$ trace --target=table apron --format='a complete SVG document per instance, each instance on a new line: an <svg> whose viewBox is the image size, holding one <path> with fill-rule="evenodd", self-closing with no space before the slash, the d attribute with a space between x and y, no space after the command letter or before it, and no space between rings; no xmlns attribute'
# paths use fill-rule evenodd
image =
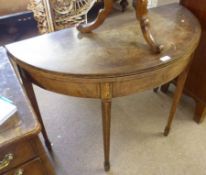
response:
<svg viewBox="0 0 206 175"><path fill-rule="evenodd" d="M126 96L127 95L143 91L152 88L157 87L170 81L178 76L187 66L190 62L190 58L186 57L188 58L183 58L175 61L161 68L152 70L145 72L136 74L136 75L120 77L106 78L106 80L102 78L96 79L72 78L68 76L63 75L59 75L46 72L27 68L23 68L29 75L31 82L44 89L58 93L67 95L72 96L90 98L101 98L101 83L109 83L112 87L112 97Z"/></svg>

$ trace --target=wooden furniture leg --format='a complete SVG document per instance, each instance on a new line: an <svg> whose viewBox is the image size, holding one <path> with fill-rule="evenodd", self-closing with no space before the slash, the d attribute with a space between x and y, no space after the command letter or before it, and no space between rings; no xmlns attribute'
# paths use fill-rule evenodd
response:
<svg viewBox="0 0 206 175"><path fill-rule="evenodd" d="M137 18L140 22L141 29L144 37L146 41L154 53L160 53L163 48L163 46L162 45L158 45L155 40L150 30L150 24L148 16L147 17L148 12L147 8L148 0L137 0L136 6L135 10L136 8L136 16Z"/></svg>
<svg viewBox="0 0 206 175"><path fill-rule="evenodd" d="M77 27L78 30L83 33L88 33L97 28L102 24L103 24L103 23L111 11L112 10L113 0L104 0L104 9L100 10L100 11L95 21L87 24L79 24Z"/></svg>
<svg viewBox="0 0 206 175"><path fill-rule="evenodd" d="M204 119L206 115L206 105L202 102L200 101L196 101L196 107L195 112L194 119L197 123L201 123Z"/></svg>
<svg viewBox="0 0 206 175"><path fill-rule="evenodd" d="M35 112L38 119L42 127L42 132L45 142L46 145L49 151L52 151L51 143L49 139L43 122L38 105L35 94L33 89L32 82L31 83L30 78L27 73L23 69L18 66L18 68L23 84L25 91Z"/></svg>
<svg viewBox="0 0 206 175"><path fill-rule="evenodd" d="M105 171L109 171L110 167L109 155L110 153L110 131L111 115L111 101L109 100L102 100L102 113L103 129L103 133L104 149L104 167Z"/></svg>
<svg viewBox="0 0 206 175"><path fill-rule="evenodd" d="M168 136L168 134L169 134L173 119L174 119L175 111L176 113L177 106L180 100L181 96L183 92L184 85L187 77L189 68L186 68L186 70L182 72L179 76L177 80L177 85L173 99L173 102L170 112L167 124L164 131L164 136Z"/></svg>
<svg viewBox="0 0 206 175"><path fill-rule="evenodd" d="M108 83L104 83L106 84L102 84L101 87L102 105L102 115L103 129L103 133L104 151L104 167L105 171L109 171L110 169L110 163L109 159L110 151L110 136L111 118L111 85Z"/></svg>

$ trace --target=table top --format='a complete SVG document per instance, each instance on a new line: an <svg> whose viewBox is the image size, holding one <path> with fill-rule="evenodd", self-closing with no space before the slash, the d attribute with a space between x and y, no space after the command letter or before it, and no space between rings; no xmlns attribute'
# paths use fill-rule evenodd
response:
<svg viewBox="0 0 206 175"><path fill-rule="evenodd" d="M11 142L18 141L19 139L28 137L32 135L37 134L40 132L40 126L35 116L27 98L24 93L19 81L18 80L13 69L7 56L4 48L0 46L0 95L5 97L11 100L17 107L18 112L17 113L20 123L14 127L10 128L9 128L5 130L1 128L2 132L0 132L0 146L3 146Z"/></svg>
<svg viewBox="0 0 206 175"><path fill-rule="evenodd" d="M6 48L11 57L23 67L29 67L41 71L74 77L95 78L104 78L131 75L149 71L163 67L178 59L180 59L185 55L191 55L198 43L201 32L199 23L195 17L188 10L177 3L169 5L163 6L150 10L149 16L151 23L152 32L158 42L164 45L164 51L160 54L153 54L144 40L139 26L139 22L136 20L134 11L119 14L107 19L105 23L94 32L87 34L82 34L77 31L76 28L67 29L47 34L15 43L7 45Z"/></svg>

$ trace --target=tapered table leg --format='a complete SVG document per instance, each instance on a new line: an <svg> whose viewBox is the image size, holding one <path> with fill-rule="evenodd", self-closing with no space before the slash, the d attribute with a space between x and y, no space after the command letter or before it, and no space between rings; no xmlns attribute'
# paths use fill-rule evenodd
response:
<svg viewBox="0 0 206 175"><path fill-rule="evenodd" d="M105 171L109 171L110 167L109 157L110 153L110 128L111 124L110 126L111 120L111 100L102 100L102 113L103 129L103 134L104 150L104 165Z"/></svg>
<svg viewBox="0 0 206 175"><path fill-rule="evenodd" d="M22 80L25 91L35 112L38 119L40 123L42 128L42 132L45 142L46 145L49 151L52 151L51 143L49 139L43 122L38 105L35 94L33 88L31 80L30 82L30 78L29 76L22 68L18 67L19 72Z"/></svg>
<svg viewBox="0 0 206 175"><path fill-rule="evenodd" d="M110 163L109 159L110 151L110 135L111 117L111 108L112 90L112 85L109 83L104 83L102 84L101 85L101 89L102 107L102 115L103 129L103 133L104 151L104 167L105 171L109 171L110 169Z"/></svg>
<svg viewBox="0 0 206 175"><path fill-rule="evenodd" d="M169 135L167 134L169 134L173 119L174 119L175 111L176 113L177 106L180 100L183 90L184 86L188 73L189 68L188 67L185 71L180 74L177 80L177 84L175 92L173 99L172 107L171 108L169 115L168 121L164 131L164 135L167 136Z"/></svg>

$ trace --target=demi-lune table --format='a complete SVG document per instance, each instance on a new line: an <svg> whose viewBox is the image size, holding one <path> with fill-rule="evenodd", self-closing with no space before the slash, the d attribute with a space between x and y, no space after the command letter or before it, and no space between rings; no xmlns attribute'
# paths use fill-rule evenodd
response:
<svg viewBox="0 0 206 175"><path fill-rule="evenodd" d="M159 54L155 54L151 52L144 39L137 21L134 14L130 12L114 16L107 20L105 24L92 33L86 34L79 33L75 28L67 29L18 42L6 46L9 55L18 66L24 87L40 121L43 126L42 120L32 86L32 83L51 91L72 96L90 98L97 98L101 99L102 105L103 132L104 148L104 162L105 170L109 170L110 166L109 160L110 138L110 130L111 108L112 98L124 96L157 87L177 77L178 77L177 86L167 125L163 135L168 135L171 125L182 91L194 50L196 49L201 33L200 24L190 11L176 3L169 5L156 8L150 11L149 16L151 24L151 29L159 44L165 45L163 51ZM43 132L48 148L50 144L47 136L46 131L43 127Z"/></svg>

